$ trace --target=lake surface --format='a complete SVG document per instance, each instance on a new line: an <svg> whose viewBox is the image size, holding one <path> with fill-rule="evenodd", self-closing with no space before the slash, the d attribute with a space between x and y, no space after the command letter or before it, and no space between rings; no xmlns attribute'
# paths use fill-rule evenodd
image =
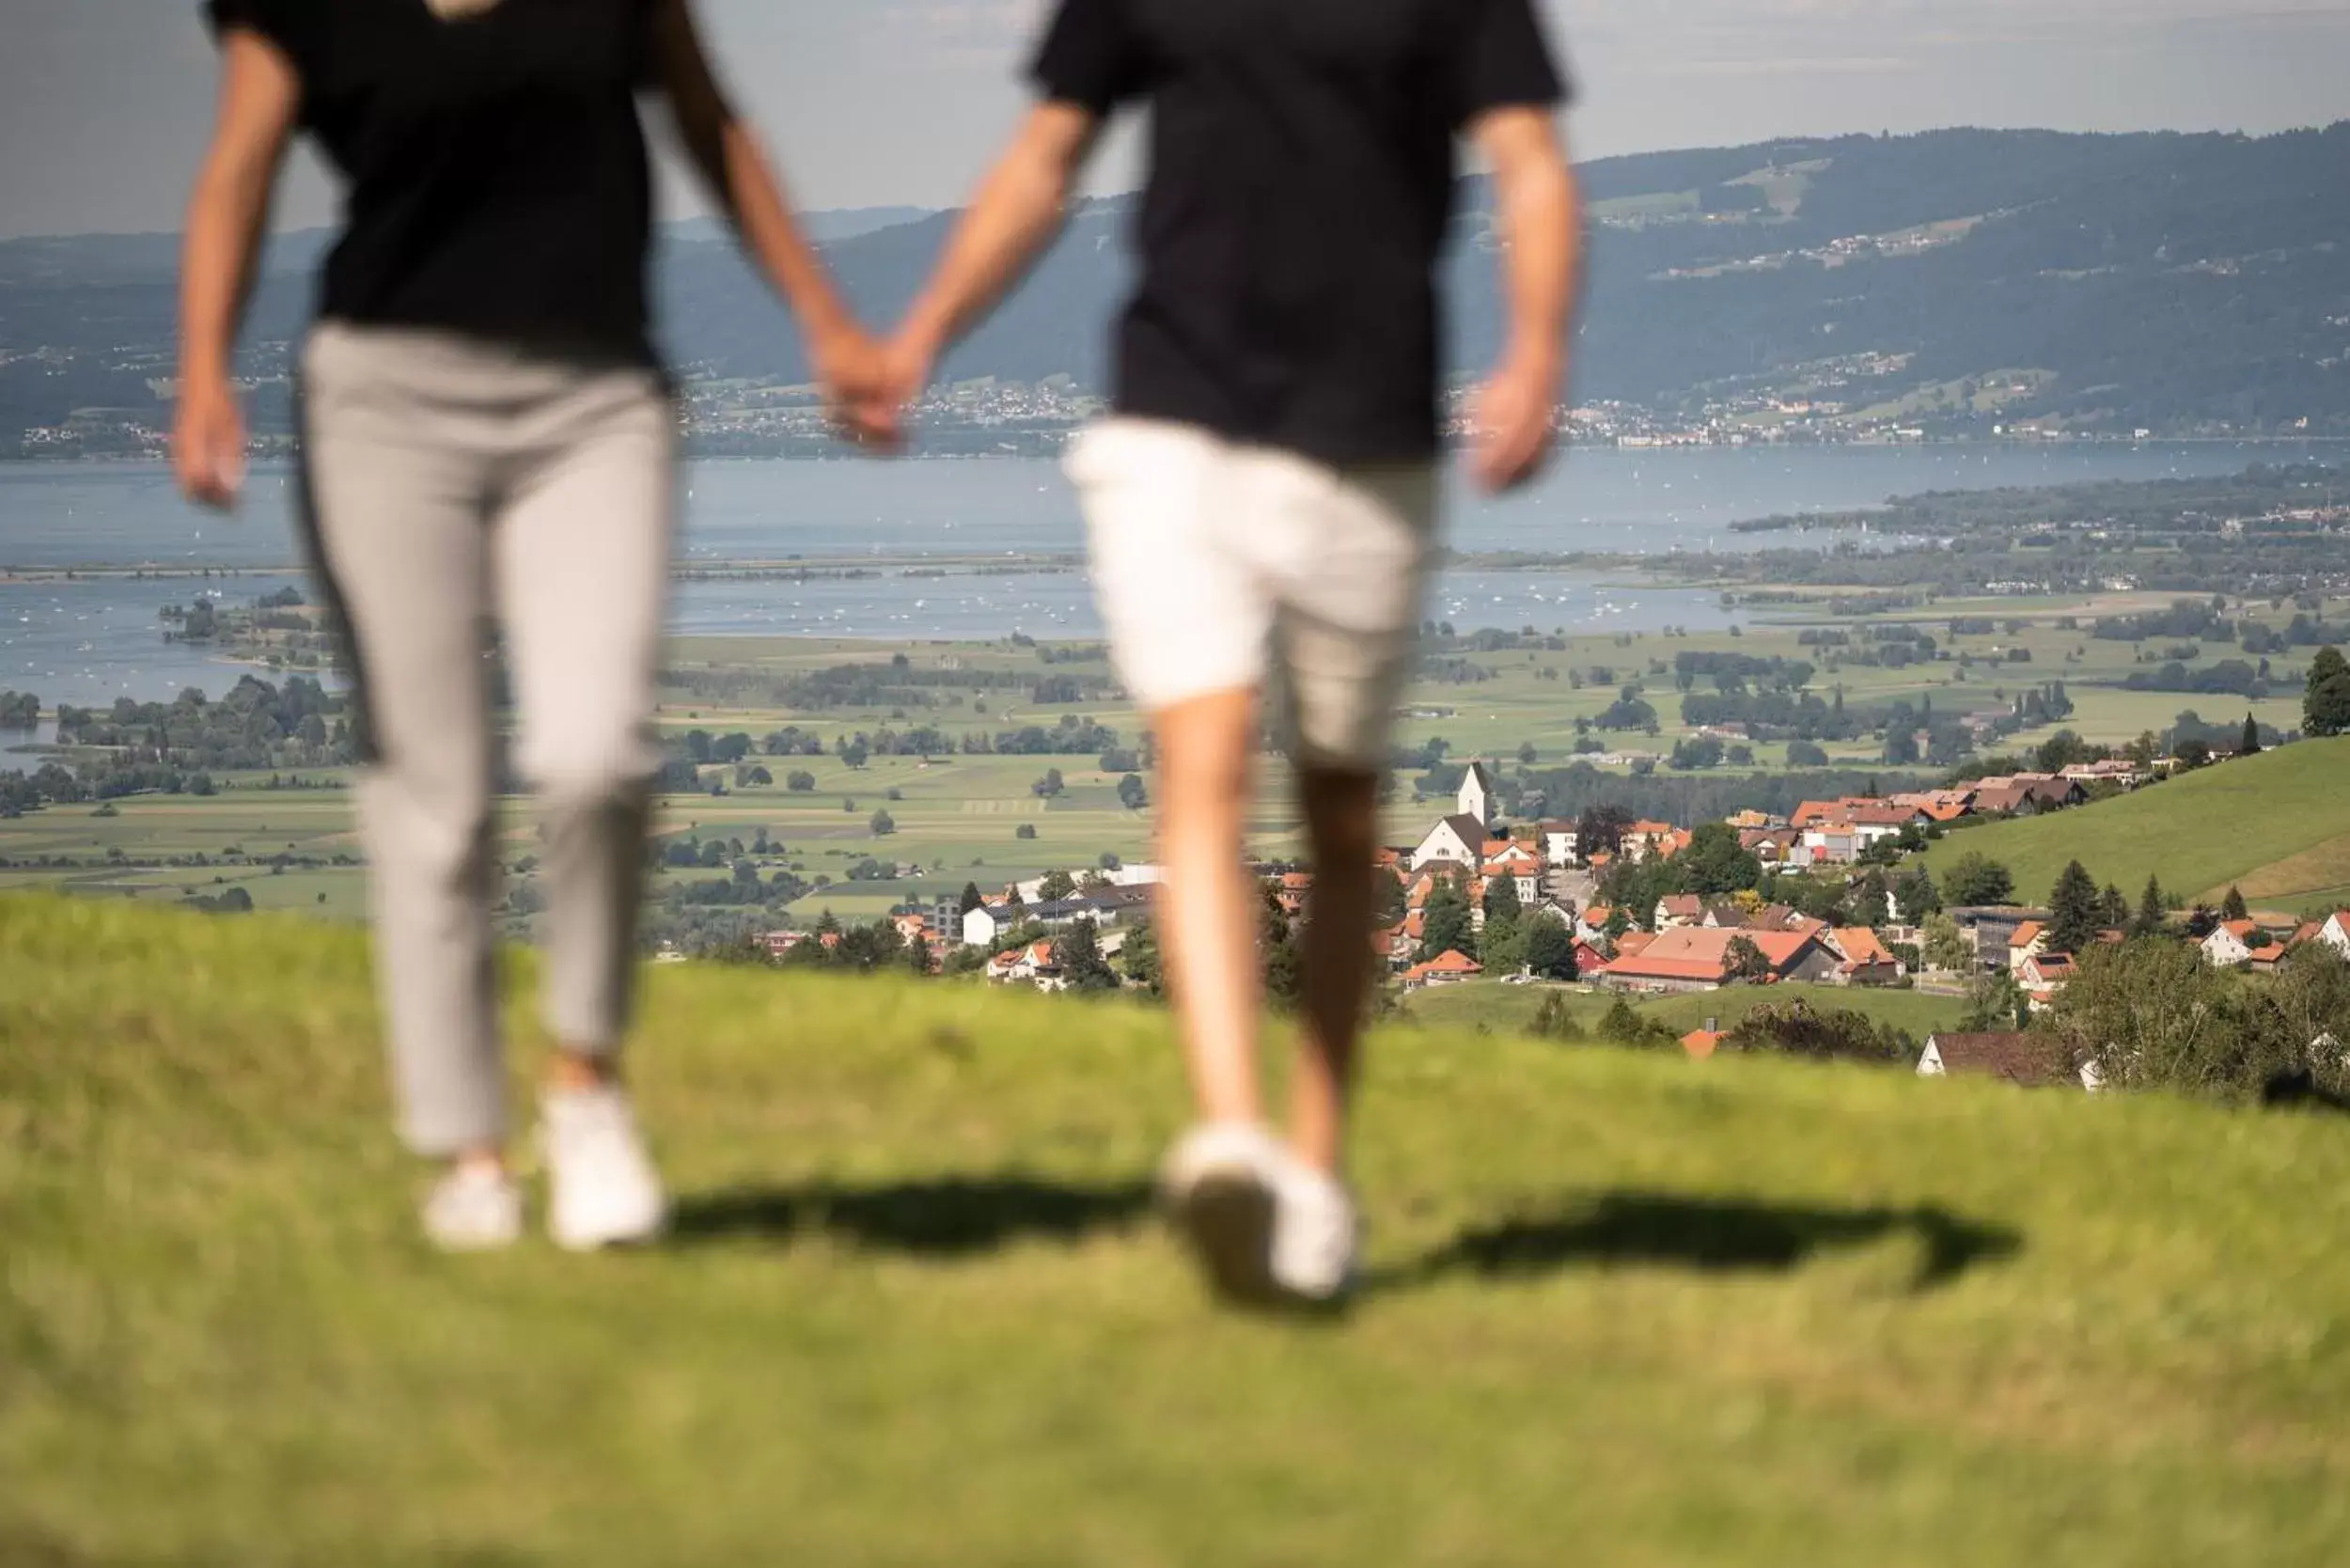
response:
<svg viewBox="0 0 2350 1568"><path fill-rule="evenodd" d="M209 579L104 579L0 585L0 688L32 689L50 703L165 698L190 683L218 691L240 670L196 649L163 643L159 609L206 592L241 604L295 579L277 572L299 560L288 473L259 471L239 516L219 518L184 506L163 467L147 464L0 464L0 569L138 565L224 572ZM2201 444L2179 446L1853 447L1576 451L1530 492L1496 501L1454 484L1450 540L1464 551L1730 551L1794 539L1730 534L1731 522L1775 513L1849 509L1916 492L2217 474L2335 449ZM905 463L715 461L690 467L682 552L689 564L805 558L1034 556L1082 550L1082 525L1072 494L1050 460L1010 458ZM1084 577L1075 572L923 577L885 568L883 575L838 581L685 581L675 589L676 628L685 635L826 635L911 641L1005 636L1094 637L1101 630ZM1607 586L1590 573L1470 572L1447 573L1429 613L1460 625L1598 631L1721 626L1729 618L1710 592Z"/></svg>

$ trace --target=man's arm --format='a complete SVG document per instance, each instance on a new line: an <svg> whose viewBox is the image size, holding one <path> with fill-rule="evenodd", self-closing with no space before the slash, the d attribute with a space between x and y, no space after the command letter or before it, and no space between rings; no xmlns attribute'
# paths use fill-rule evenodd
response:
<svg viewBox="0 0 2350 1568"><path fill-rule="evenodd" d="M191 197L182 249L180 370L173 448L174 467L181 489L190 499L217 508L232 504L242 481L246 433L232 386L232 358L238 327L247 297L274 185L298 112L302 88L294 66L277 46L245 27L231 27L224 36L221 86L215 130Z"/></svg>
<svg viewBox="0 0 2350 1568"><path fill-rule="evenodd" d="M1552 118L1543 108L1513 107L1488 112L1472 125L1469 133L1491 165L1506 255L1505 271L1510 314L1508 337L1501 360L1478 399L1478 475L1488 489L1503 493L1538 475L1551 447L1553 413L1566 381L1570 337L1580 281L1583 221L1577 182Z"/></svg>
<svg viewBox="0 0 2350 1568"><path fill-rule="evenodd" d="M1102 122L1094 112L1070 102L1046 102L1031 111L1010 146L987 177L955 231L932 278L912 306L890 349L892 392L901 403L919 393L939 356L1010 290L1062 226L1070 188L1095 143Z"/></svg>
<svg viewBox="0 0 2350 1568"><path fill-rule="evenodd" d="M798 320L816 371L837 394L854 395L863 392L874 370L872 347L842 301L786 201L781 182L754 133L742 121L721 89L701 41L688 0L663 0L655 24L655 59L682 142L707 189L729 218L748 253Z"/></svg>

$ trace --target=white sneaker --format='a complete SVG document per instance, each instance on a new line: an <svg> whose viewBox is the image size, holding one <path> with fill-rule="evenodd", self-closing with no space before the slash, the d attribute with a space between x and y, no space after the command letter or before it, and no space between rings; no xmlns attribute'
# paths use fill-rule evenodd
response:
<svg viewBox="0 0 2350 1568"><path fill-rule="evenodd" d="M523 1200L519 1185L503 1170L478 1167L450 1169L435 1185L424 1202L421 1218L426 1236L436 1247L447 1252L479 1252L508 1247L519 1240L523 1226Z"/></svg>
<svg viewBox="0 0 2350 1568"><path fill-rule="evenodd" d="M1359 1229L1355 1203L1342 1183L1285 1152L1275 1191L1277 1208L1271 1266L1275 1283L1287 1294L1308 1303L1328 1304L1349 1294L1355 1279Z"/></svg>
<svg viewBox="0 0 2350 1568"><path fill-rule="evenodd" d="M660 1180L645 1149L627 1095L618 1089L548 1091L542 1098L541 1139L550 1177L549 1229L556 1245L572 1252L649 1241L660 1235L666 1223L666 1202Z"/></svg>
<svg viewBox="0 0 2350 1568"><path fill-rule="evenodd" d="M1231 1299L1257 1304L1274 1302L1279 1294L1273 1273L1276 1190L1283 1151L1264 1129L1248 1123L1224 1122L1197 1126L1176 1144L1162 1167L1159 1194L1171 1220L1192 1248L1217 1292Z"/></svg>

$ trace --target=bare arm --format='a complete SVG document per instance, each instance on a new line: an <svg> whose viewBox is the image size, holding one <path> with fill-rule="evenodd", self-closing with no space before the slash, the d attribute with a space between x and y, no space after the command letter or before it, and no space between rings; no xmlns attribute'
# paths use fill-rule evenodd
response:
<svg viewBox="0 0 2350 1568"><path fill-rule="evenodd" d="M185 226L181 274L180 381L173 451L176 471L184 494L204 504L226 507L234 500L242 477L245 431L230 384L235 338L251 284L273 192L299 109L301 89L295 68L277 47L246 29L231 29L223 40L222 82L214 134L196 183Z"/></svg>
<svg viewBox="0 0 2350 1568"><path fill-rule="evenodd" d="M754 133L740 119L717 83L687 0L664 0L656 23L656 51L661 78L684 146L711 195L728 216L747 250L799 321L818 372L836 389L869 375L870 347L789 207L779 179Z"/></svg>
<svg viewBox="0 0 2350 1568"><path fill-rule="evenodd" d="M1503 357L1480 400L1479 477L1495 491L1511 489L1538 474L1550 445L1552 415L1565 383L1572 323L1580 284L1583 219L1577 181L1548 111L1526 107L1496 110L1473 124L1470 133L1492 165L1504 247L1510 325Z"/></svg>
<svg viewBox="0 0 2350 1568"><path fill-rule="evenodd" d="M1071 185L1094 144L1102 122L1092 112L1073 104L1052 102L1032 109L1006 152L991 171L955 231L932 278L909 311L891 352L899 397L912 397L926 380L937 357L1010 290L1061 227Z"/></svg>

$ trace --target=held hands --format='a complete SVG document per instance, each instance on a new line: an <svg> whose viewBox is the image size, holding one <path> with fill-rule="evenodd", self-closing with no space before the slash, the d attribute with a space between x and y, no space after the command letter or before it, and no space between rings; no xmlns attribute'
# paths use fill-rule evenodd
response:
<svg viewBox="0 0 2350 1568"><path fill-rule="evenodd" d="M932 374L932 353L906 331L887 341L877 341L860 330L853 330L837 342L816 348L817 368L826 388L833 422L841 438L868 450L895 455L905 447L905 407L920 395Z"/></svg>
<svg viewBox="0 0 2350 1568"><path fill-rule="evenodd" d="M1553 410L1564 372L1560 357L1555 351L1515 352L1500 366L1476 396L1473 416L1477 438L1473 464L1480 482L1493 494L1503 494L1528 483L1542 471L1554 444Z"/></svg>
<svg viewBox="0 0 2350 1568"><path fill-rule="evenodd" d="M244 423L232 388L223 380L182 382L176 414L172 453L175 475L184 497L201 506L225 510L234 506L244 476L246 439Z"/></svg>

